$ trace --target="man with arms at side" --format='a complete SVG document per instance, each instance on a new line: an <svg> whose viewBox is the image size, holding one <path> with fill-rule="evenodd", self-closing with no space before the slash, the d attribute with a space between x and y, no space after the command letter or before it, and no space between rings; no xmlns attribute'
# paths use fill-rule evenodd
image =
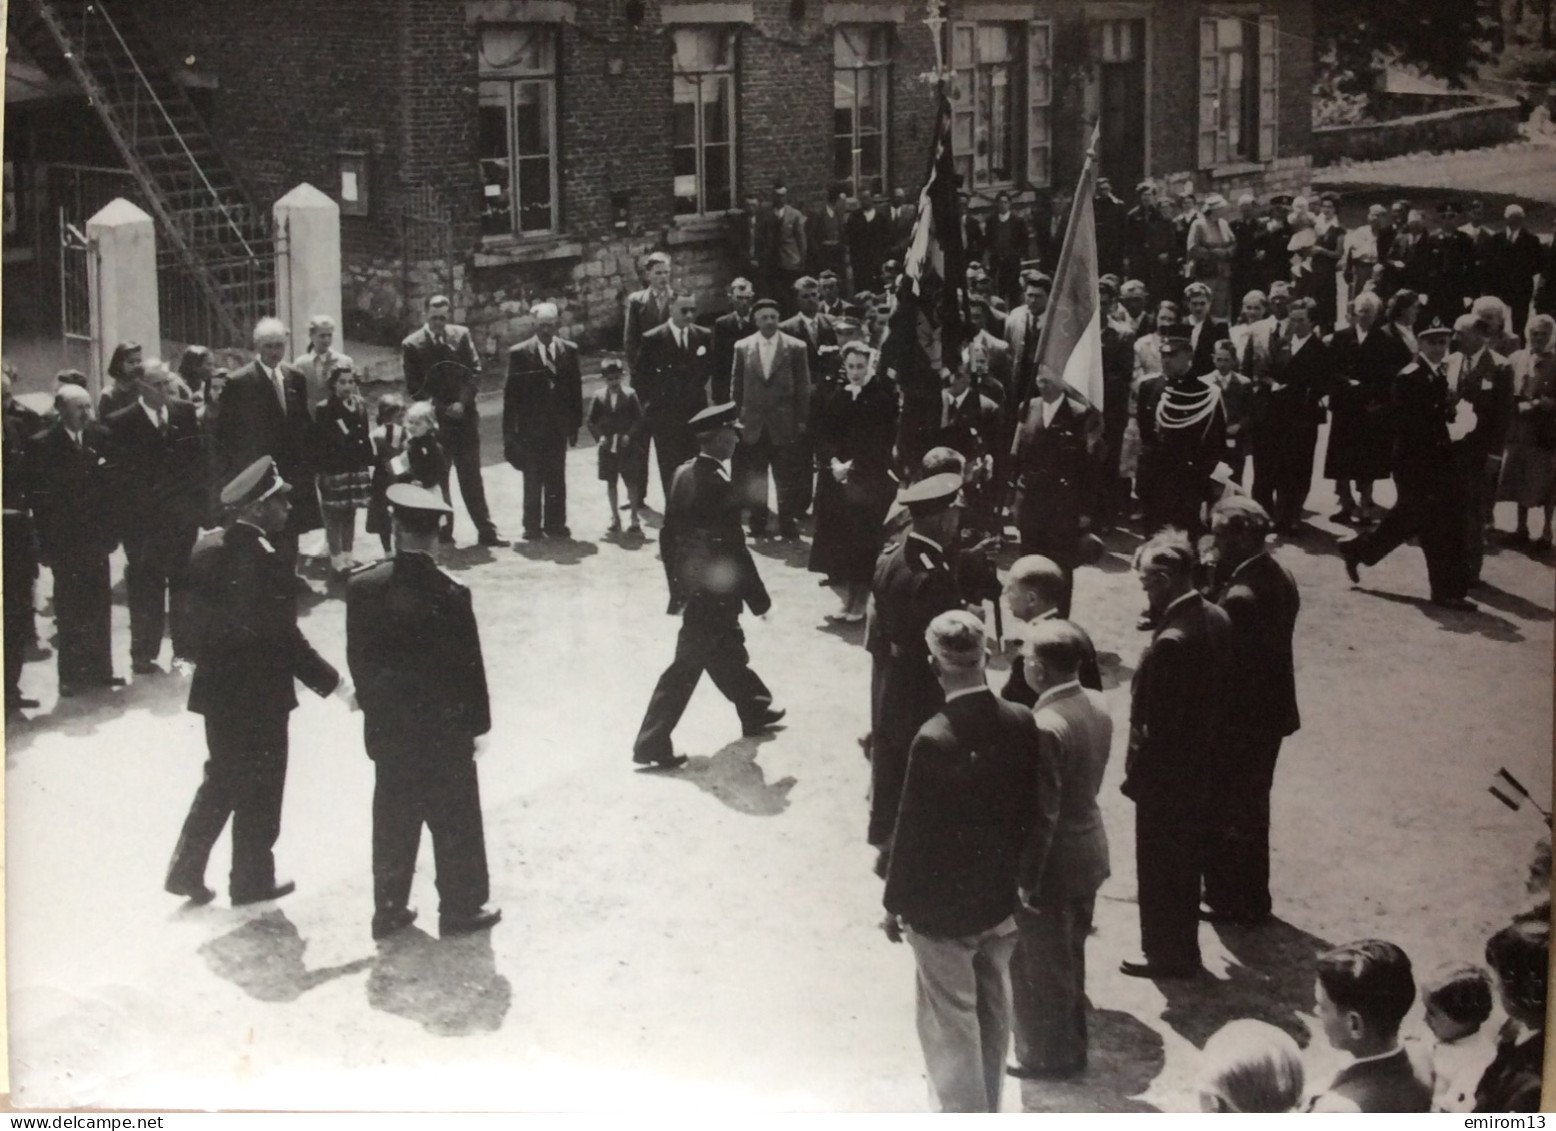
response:
<svg viewBox="0 0 1556 1131"><path fill-rule="evenodd" d="M777 303L763 299L755 307L757 334L737 343L733 368L732 396L743 428L736 454L736 472L754 539L767 536L767 476L770 468L776 485L779 537L795 539L804 495L804 477L811 474L804 444L810 414L811 378L806 343L781 331Z"/></svg>
<svg viewBox="0 0 1556 1131"><path fill-rule="evenodd" d="M1012 311L1006 318L1004 336L1009 347L1014 374L1013 394L1009 403L1013 413L1019 413L1028 399L1035 394L1038 346L1047 311L1052 284L1049 276L1037 271L1027 271L1022 274L1024 305Z"/></svg>
<svg viewBox="0 0 1556 1131"><path fill-rule="evenodd" d="M728 403L730 396L735 344L756 332L753 310L755 292L751 281L743 277L738 277L731 282L728 291L731 308L729 312L716 319L713 326L713 371L711 397L712 403Z"/></svg>
<svg viewBox="0 0 1556 1131"><path fill-rule="evenodd" d="M1011 566L1002 594L1017 625L1012 633L1018 643L1023 643L1028 629L1051 620L1061 620L1057 606L1069 590L1066 574L1054 561L1036 554L1019 557ZM1000 695L1003 699L1029 707L1035 705L1038 695L1025 677L1024 649L1012 659L1007 682ZM1082 655L1077 663L1077 676L1082 688L1101 692L1102 686L1095 648L1088 634L1078 625L1066 621L1082 636Z"/></svg>
<svg viewBox="0 0 1556 1131"><path fill-rule="evenodd" d="M503 433L506 459L523 474L523 533L526 540L546 536L568 539L566 480L566 451L574 445L583 419L582 390L577 345L558 335L559 311L555 303L541 302L531 309L536 334L510 349L504 400Z"/></svg>
<svg viewBox="0 0 1556 1131"><path fill-rule="evenodd" d="M648 444L651 438L667 507L677 468L696 455L697 442L687 422L707 405L708 384L716 379L712 331L695 324L696 296L688 293L673 296L670 320L645 332L639 347L637 367L631 373L632 386L642 402L646 432L636 455L641 464L641 481L646 492Z"/></svg>
<svg viewBox="0 0 1556 1131"><path fill-rule="evenodd" d="M638 354L643 334L670 320L675 293L671 286L672 259L664 252L653 252L644 259L644 270L649 284L646 288L629 294L625 308L623 353L630 373L637 374Z"/></svg>
<svg viewBox="0 0 1556 1131"><path fill-rule="evenodd" d="M1059 804L1058 768L1053 755L1044 749L1031 713L996 698L986 682L984 628L975 616L954 610L933 618L922 639L945 703L915 734L907 761L894 846L883 895L888 939L909 941L917 968L917 1026L936 1110L999 1112L1006 1052L1010 1039L1010 957L1017 938L1013 914L1023 856L1034 841L1050 841Z"/></svg>

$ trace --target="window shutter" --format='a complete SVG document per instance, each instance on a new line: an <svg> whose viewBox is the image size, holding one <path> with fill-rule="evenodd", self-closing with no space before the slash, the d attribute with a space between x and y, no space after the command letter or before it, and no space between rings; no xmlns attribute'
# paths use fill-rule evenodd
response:
<svg viewBox="0 0 1556 1131"><path fill-rule="evenodd" d="M1217 162L1218 143L1220 135L1219 108L1220 83L1217 20L1213 18L1202 18L1200 22L1199 105L1198 152L1200 168L1212 168Z"/></svg>
<svg viewBox="0 0 1556 1131"><path fill-rule="evenodd" d="M1258 152L1259 160L1267 162L1276 159L1279 112L1279 53L1278 16L1264 14L1259 20L1259 133Z"/></svg>
<svg viewBox="0 0 1556 1131"><path fill-rule="evenodd" d="M975 73L977 24L958 21L951 24L950 64L954 73L950 93L952 112L952 145L956 168L963 178L963 183L970 191L974 183L973 170L976 130L974 78Z"/></svg>
<svg viewBox="0 0 1556 1131"><path fill-rule="evenodd" d="M1026 180L1032 187L1048 187L1051 182L1051 158L1052 144L1051 121L1052 85L1052 23L1048 21L1031 21L1027 30L1027 98L1028 108L1026 141L1027 149Z"/></svg>

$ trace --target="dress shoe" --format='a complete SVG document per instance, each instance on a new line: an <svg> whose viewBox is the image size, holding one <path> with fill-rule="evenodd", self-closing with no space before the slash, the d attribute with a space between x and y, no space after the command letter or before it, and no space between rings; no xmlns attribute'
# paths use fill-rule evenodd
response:
<svg viewBox="0 0 1556 1131"><path fill-rule="evenodd" d="M490 547L499 548L511 545L510 540L502 538L494 528L483 532L478 536L478 544L484 547Z"/></svg>
<svg viewBox="0 0 1556 1131"><path fill-rule="evenodd" d="M416 910L402 907L381 910L374 914L372 921L371 934L374 941L383 939L409 926L416 921L418 914Z"/></svg>
<svg viewBox="0 0 1556 1131"><path fill-rule="evenodd" d="M466 914L456 915L440 915L439 924L440 937L446 938L455 936L466 935L493 927L501 920L502 914L499 909L483 909Z"/></svg>
<svg viewBox="0 0 1556 1131"><path fill-rule="evenodd" d="M1119 971L1126 976L1148 979L1184 979L1193 978L1198 972L1198 968L1186 965L1163 965L1144 960L1125 960L1120 963Z"/></svg>
<svg viewBox="0 0 1556 1131"><path fill-rule="evenodd" d="M168 893L184 897L196 905L202 905L210 903L216 896L216 892L205 885L201 880L176 880L170 877L165 884L165 889Z"/></svg>
<svg viewBox="0 0 1556 1131"><path fill-rule="evenodd" d="M139 675L156 675L163 674L163 670L158 664L153 661L134 661L132 664L132 673Z"/></svg>
<svg viewBox="0 0 1556 1131"><path fill-rule="evenodd" d="M1338 549L1348 578L1352 584L1360 584L1360 559L1353 540L1338 543Z"/></svg>
<svg viewBox="0 0 1556 1131"><path fill-rule="evenodd" d="M536 541L545 539L545 534L541 531L537 529L525 529L522 534L522 539L526 541Z"/></svg>
<svg viewBox="0 0 1556 1131"><path fill-rule="evenodd" d="M268 890L246 894L242 896L233 895L231 901L234 907L244 906L279 899L294 892L296 888L295 881L285 881L271 886Z"/></svg>
<svg viewBox="0 0 1556 1131"><path fill-rule="evenodd" d="M22 696L11 699L9 704L18 709L37 709L40 705L40 701L34 698Z"/></svg>
<svg viewBox="0 0 1556 1131"><path fill-rule="evenodd" d="M743 725L743 734L747 737L753 737L766 731L781 721L786 715L786 709L769 708L754 719Z"/></svg>
<svg viewBox="0 0 1556 1131"><path fill-rule="evenodd" d="M677 755L672 751L659 756L654 756L635 752L633 756L633 762L640 766L653 769L667 770L679 768L687 763L688 759L686 755Z"/></svg>
<svg viewBox="0 0 1556 1131"><path fill-rule="evenodd" d="M124 688L128 683L124 677L114 676L110 676L100 682L99 686L106 688Z"/></svg>
<svg viewBox="0 0 1556 1131"><path fill-rule="evenodd" d="M643 528L639 522L634 521L629 524L626 531L627 535L641 537L643 534Z"/></svg>
<svg viewBox="0 0 1556 1131"><path fill-rule="evenodd" d="M1473 601L1461 596L1452 596L1448 597L1432 597L1429 602L1435 606L1452 610L1469 612L1478 611L1479 606Z"/></svg>
<svg viewBox="0 0 1556 1131"><path fill-rule="evenodd" d="M563 525L557 527L545 529L545 534L550 538L555 538L565 540L569 540L571 537L570 527Z"/></svg>
<svg viewBox="0 0 1556 1131"><path fill-rule="evenodd" d="M1260 923L1269 918L1269 911L1262 914L1228 912L1218 910L1202 905L1197 913L1200 921L1216 924L1226 924L1250 926Z"/></svg>
<svg viewBox="0 0 1556 1131"><path fill-rule="evenodd" d="M1071 1079L1083 1074L1086 1070L1087 1064L1083 1061L1075 1064L1060 1066L1042 1066L1028 1067L1015 1064L1006 1065L1006 1074L1013 1078L1025 1080L1060 1080Z"/></svg>

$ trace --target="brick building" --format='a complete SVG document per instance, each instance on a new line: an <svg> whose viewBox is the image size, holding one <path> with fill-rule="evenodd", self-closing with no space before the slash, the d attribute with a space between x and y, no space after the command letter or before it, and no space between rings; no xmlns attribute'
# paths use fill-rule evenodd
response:
<svg viewBox="0 0 1556 1131"><path fill-rule="evenodd" d="M717 307L733 269L732 212L782 178L794 204L814 208L828 183L845 177L914 193L921 182L935 103L923 75L935 67L934 44L917 0L264 0L114 0L151 32L160 64L177 74L250 195L262 207L304 180L341 200L348 332L391 340L413 323L425 294L447 288L484 348L494 352L528 332L527 304L543 296L561 301L565 330L593 344L618 341L621 305L646 251L665 248L675 257L677 280ZM1256 0L1211 4L1185 0L947 0L944 57L953 70L957 158L979 209L1002 187L1041 214L1053 193L1074 185L1091 120L1102 117L1102 169L1126 200L1140 175L1214 189L1301 187L1309 174L1312 0Z"/></svg>

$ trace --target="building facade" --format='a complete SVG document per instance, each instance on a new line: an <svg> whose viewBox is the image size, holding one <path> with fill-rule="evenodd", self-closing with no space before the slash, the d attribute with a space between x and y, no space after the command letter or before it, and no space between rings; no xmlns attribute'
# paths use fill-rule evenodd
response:
<svg viewBox="0 0 1556 1131"><path fill-rule="evenodd" d="M389 341L415 322L425 295L447 289L484 349L494 354L529 332L528 304L543 297L560 302L565 331L592 345L618 343L622 304L646 252L665 249L674 256L676 281L716 308L738 258L732 233L749 197L767 199L775 180L808 212L837 181L918 192L934 117L935 46L922 3L905 0L331 0L265 0L139 0L133 5L167 65L197 90L206 122L261 207L304 180L340 200L348 334ZM1127 201L1144 175L1205 190L1301 188L1309 172L1312 0L1268 0L1207 4L1186 0L947 0L941 37L953 95L956 156L975 209L989 207L1000 189L1040 214L1076 181L1091 123L1101 118L1101 169Z"/></svg>

